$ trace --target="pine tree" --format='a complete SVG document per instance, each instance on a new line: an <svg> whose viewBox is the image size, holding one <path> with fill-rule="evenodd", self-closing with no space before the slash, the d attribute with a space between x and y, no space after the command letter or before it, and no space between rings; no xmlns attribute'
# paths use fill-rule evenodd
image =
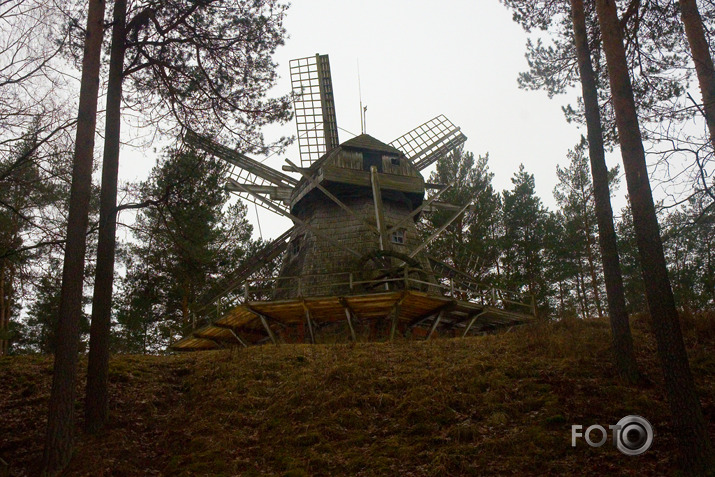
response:
<svg viewBox="0 0 715 477"><path fill-rule="evenodd" d="M604 51L606 56L622 155L632 210L639 255L645 283L647 301L664 375L665 386L676 432L687 471L700 473L712 468L713 455L706 425L698 398L682 336L678 315L669 279L645 160L645 156L619 19L615 2L611 0L597 0L596 4Z"/></svg>
<svg viewBox="0 0 715 477"><path fill-rule="evenodd" d="M709 131L711 143L715 149L715 70L703 23L696 0L679 0L681 18L683 22L698 79L703 100L706 123Z"/></svg>
<svg viewBox="0 0 715 477"><path fill-rule="evenodd" d="M483 281L491 277L499 254L495 238L495 232L499 219L499 198L491 183L493 175L488 168L488 154L475 159L474 155L460 147L436 162L436 171L430 175L430 182L453 186L439 197L440 201L459 206L472 202L474 206L449 226L441 236L430 245L430 253ZM432 229L438 228L451 217L454 211L438 211L428 215L427 219Z"/></svg>
<svg viewBox="0 0 715 477"><path fill-rule="evenodd" d="M193 309L203 304L201 300L212 287L234 269L249 249L252 228L245 218L246 209L242 203L229 201L230 197L222 186L227 166L214 159L190 150L169 152L152 173L150 178L140 186L140 196L153 199L164 198L156 206L141 211L137 219L135 241L126 245L125 257L127 272L122 288L122 301L119 305L118 319L123 339L122 347L129 350L154 351L162 349L173 340L201 324L194 321Z"/></svg>
<svg viewBox="0 0 715 477"><path fill-rule="evenodd" d="M570 241L579 261L585 260L589 277L589 286L591 293L588 301L594 304L599 317L603 317L600 296L600 271L597 266L598 254L596 247L597 236L595 207L593 195L593 190L588 163L585 153L586 142L584 137L568 155L570 161L569 166L565 168L557 167L556 177L560 180L554 190L554 196L562 211L567 228L573 228L577 242Z"/></svg>
<svg viewBox="0 0 715 477"><path fill-rule="evenodd" d="M79 341L79 325L82 306L82 296L87 230L91 189L91 178L97 109L97 101L104 7L104 2L100 0L90 0L81 80L75 154L68 218L67 233L57 334L57 342L43 462L44 473L55 474L67 465L72 454L74 429L75 383Z"/></svg>
<svg viewBox="0 0 715 477"><path fill-rule="evenodd" d="M127 15L127 0L115 0L107 101L107 118L103 170L99 246L93 310L86 402L86 430L98 431L107 419L107 384L108 350L115 253L116 205L122 96L156 127L176 130L177 126L203 132L231 131L231 141L238 141L242 150L261 149L263 138L258 128L271 122L284 121L290 117L288 97L266 100L267 90L275 84L275 66L270 59L275 47L282 44L285 31L281 25L285 7L272 0L262 0L251 2L232 2L221 0L209 2L181 1L151 1L134 4Z"/></svg>
<svg viewBox="0 0 715 477"><path fill-rule="evenodd" d="M534 175L526 172L523 163L512 178L513 189L502 192L502 236L500 240L502 245L501 270L501 282L504 288L524 291L535 297L541 315L547 312L551 306L549 302L550 286L544 274L549 231L553 229L554 218L543 205L540 198L536 195Z"/></svg>

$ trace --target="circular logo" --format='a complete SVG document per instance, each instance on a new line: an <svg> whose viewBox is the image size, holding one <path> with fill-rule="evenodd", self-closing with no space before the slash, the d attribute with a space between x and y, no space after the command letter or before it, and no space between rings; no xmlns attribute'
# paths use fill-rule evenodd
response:
<svg viewBox="0 0 715 477"><path fill-rule="evenodd" d="M621 419L617 424L615 431L615 439L617 448L623 453L627 455L640 455L649 449L652 443L654 434L651 424L645 418L635 415L630 415Z"/></svg>

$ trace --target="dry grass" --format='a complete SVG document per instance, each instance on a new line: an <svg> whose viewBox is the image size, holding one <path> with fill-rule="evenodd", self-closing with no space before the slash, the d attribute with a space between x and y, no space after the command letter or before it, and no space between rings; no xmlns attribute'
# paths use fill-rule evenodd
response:
<svg viewBox="0 0 715 477"><path fill-rule="evenodd" d="M608 322L595 320L536 325L493 336L425 342L370 343L351 345L285 345L165 357L119 356L111 360L112 424L101 436L84 436L78 428L77 450L66 475L559 475L563 474L632 475L674 475L677 459L652 338L644 316L633 320L639 362L653 384L636 387L618 383L610 366ZM0 360L0 456L10 464L10 475L35 475L40 455L51 373L51 359L40 357L8 357ZM599 448L571 447L571 424L612 424L627 414L641 414L652 422L656 435L652 449L638 457L627 457L608 445ZM685 316L683 320L693 370L712 433L715 410L715 313L708 316ZM78 382L78 396L83 392L84 382Z"/></svg>

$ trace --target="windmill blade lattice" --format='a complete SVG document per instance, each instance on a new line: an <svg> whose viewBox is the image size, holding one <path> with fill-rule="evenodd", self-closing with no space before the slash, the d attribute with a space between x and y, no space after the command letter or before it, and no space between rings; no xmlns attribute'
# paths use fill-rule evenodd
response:
<svg viewBox="0 0 715 477"><path fill-rule="evenodd" d="M315 55L315 56L291 60L289 64L292 89L296 97L294 104L301 166L306 168L328 151L338 146L339 141L332 82L328 55Z"/></svg>
<svg viewBox="0 0 715 477"><path fill-rule="evenodd" d="M390 145L401 150L417 169L421 171L455 148L464 143L467 138L456 126L443 115L439 115L391 142Z"/></svg>
<svg viewBox="0 0 715 477"><path fill-rule="evenodd" d="M294 178L261 163L239 152L217 143L210 139L189 131L185 137L186 142L233 165L227 175L227 189L241 198L258 205L268 210L274 211L254 196L239 190L231 185L235 183L242 184L253 192L267 196L272 203L284 211L288 210L286 203L294 187L298 181Z"/></svg>

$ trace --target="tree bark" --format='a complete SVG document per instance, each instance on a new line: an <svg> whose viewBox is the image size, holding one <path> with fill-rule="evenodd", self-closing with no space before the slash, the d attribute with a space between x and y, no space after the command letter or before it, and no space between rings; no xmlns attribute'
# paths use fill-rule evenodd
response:
<svg viewBox="0 0 715 477"><path fill-rule="evenodd" d="M591 281L591 285L594 295L594 300L599 318L603 318L603 313L601 305L600 293L599 292L597 275L593 250L593 245L591 233L591 225L588 219L588 207L587 196L584 196L584 208L583 212L584 216L584 238L586 242L586 256L589 267L589 273Z"/></svg>
<svg viewBox="0 0 715 477"><path fill-rule="evenodd" d="M6 282L5 278L6 264L7 260L3 258L0 264L0 356L6 355L9 347L9 340L6 339L9 333L9 318L6 319L9 315L6 310L10 307L6 300L6 296L10 296L6 291Z"/></svg>
<svg viewBox="0 0 715 477"><path fill-rule="evenodd" d="M584 4L583 0L571 0L573 30L584 103L595 206L607 299L612 334L614 358L617 370L621 377L629 382L636 382L640 376L634 354L632 338L627 310L613 217L608 180L608 171L605 159L602 128L595 75L593 69L587 35Z"/></svg>
<svg viewBox="0 0 715 477"><path fill-rule="evenodd" d="M701 17L698 10L696 0L680 0L681 15L696 71L703 100L707 126L710 134L710 141L715 149L715 70L703 26Z"/></svg>
<svg viewBox="0 0 715 477"><path fill-rule="evenodd" d="M581 310L582 319L588 318L588 309L586 303L585 288L583 284L583 275L581 259L580 255L577 259L578 267L576 277L576 283L577 295Z"/></svg>
<svg viewBox="0 0 715 477"><path fill-rule="evenodd" d="M75 148L69 209L57 334L57 342L43 461L43 474L54 475L67 465L71 457L73 445L75 393L79 339L79 325L82 312L82 294L89 206L94 143L96 124L99 75L105 5L103 0L90 0L84 50Z"/></svg>
<svg viewBox="0 0 715 477"><path fill-rule="evenodd" d="M108 380L109 344L111 328L111 315L116 243L116 208L120 142L121 110L123 71L125 46L126 0L115 0L114 5L112 39L108 80L106 121L101 191L100 196L100 215L96 270L93 296L85 405L85 429L91 433L97 432L105 425L108 415Z"/></svg>
<svg viewBox="0 0 715 477"><path fill-rule="evenodd" d="M668 276L661 238L653 201L638 120L615 0L596 0L597 12L608 69L621 151L625 171L648 306L664 376L665 385L674 425L686 471L699 474L712 467L712 451L707 429L695 387L682 337L678 314Z"/></svg>

